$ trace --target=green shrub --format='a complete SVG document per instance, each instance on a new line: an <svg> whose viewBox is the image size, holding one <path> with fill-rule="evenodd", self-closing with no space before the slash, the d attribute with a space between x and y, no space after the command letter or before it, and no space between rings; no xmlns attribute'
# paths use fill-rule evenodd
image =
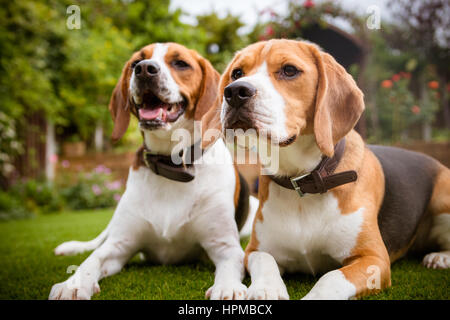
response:
<svg viewBox="0 0 450 320"><path fill-rule="evenodd" d="M123 187L121 182L117 180L113 180L109 169L102 165L95 168L92 172L78 174L76 181L64 175L60 176L58 180L52 183L44 181L31 179L14 184L7 192L0 192L0 220L18 219L31 217L35 215L59 212L66 209L73 210L93 209L114 207L118 202L123 191Z"/></svg>
<svg viewBox="0 0 450 320"><path fill-rule="evenodd" d="M29 218L34 216L33 212L29 211L25 206L23 201L14 194L0 191L0 221L15 219Z"/></svg>
<svg viewBox="0 0 450 320"><path fill-rule="evenodd" d="M19 183L13 186L11 192L16 197L21 198L24 203L27 210L37 214L43 214L61 211L64 207L64 200L59 193L57 188L52 184L48 182L40 180L29 179L21 183Z"/></svg>
<svg viewBox="0 0 450 320"><path fill-rule="evenodd" d="M78 177L77 182L73 184L64 186L61 189L61 195L65 200L66 204L69 209L76 210L112 207L116 205L123 191L122 184L120 181L112 181L111 177L110 170L104 166L100 165L91 172L82 174Z"/></svg>

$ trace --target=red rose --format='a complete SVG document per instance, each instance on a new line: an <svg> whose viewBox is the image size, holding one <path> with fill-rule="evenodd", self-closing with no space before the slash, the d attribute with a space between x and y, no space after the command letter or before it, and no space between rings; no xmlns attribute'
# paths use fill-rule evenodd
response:
<svg viewBox="0 0 450 320"><path fill-rule="evenodd" d="M396 82L397 81L401 79L401 75L399 74L394 74L392 77L392 81Z"/></svg>
<svg viewBox="0 0 450 320"><path fill-rule="evenodd" d="M384 88L391 88L393 84L391 80L385 80L381 82L381 86Z"/></svg>
<svg viewBox="0 0 450 320"><path fill-rule="evenodd" d="M274 34L274 30L271 26L267 26L265 30L265 35L270 36Z"/></svg>
<svg viewBox="0 0 450 320"><path fill-rule="evenodd" d="M421 110L419 106L415 105L411 107L411 112L415 114L419 114Z"/></svg>
<svg viewBox="0 0 450 320"><path fill-rule="evenodd" d="M303 5L304 7L308 9L314 7L315 5L313 1L311 0L306 0Z"/></svg>
<svg viewBox="0 0 450 320"><path fill-rule="evenodd" d="M402 71L397 74L399 74L401 78L410 79L411 77L411 73Z"/></svg>
<svg viewBox="0 0 450 320"><path fill-rule="evenodd" d="M439 87L439 83L436 81L431 81L428 83L428 87L432 89L438 89Z"/></svg>

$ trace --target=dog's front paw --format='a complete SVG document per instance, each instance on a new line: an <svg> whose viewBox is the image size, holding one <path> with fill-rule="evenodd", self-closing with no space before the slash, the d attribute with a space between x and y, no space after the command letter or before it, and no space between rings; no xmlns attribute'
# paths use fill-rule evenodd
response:
<svg viewBox="0 0 450 320"><path fill-rule="evenodd" d="M309 293L302 298L302 300L344 300L353 299L356 293L356 289L355 285L346 279L343 273L339 270L334 270L329 272L322 276L319 280L309 292Z"/></svg>
<svg viewBox="0 0 450 320"><path fill-rule="evenodd" d="M289 296L285 285L283 281L275 281L267 282L263 281L252 283L248 289L246 298L249 300L289 300Z"/></svg>
<svg viewBox="0 0 450 320"><path fill-rule="evenodd" d="M90 300L92 295L101 291L100 290L98 283L90 286L77 285L70 278L64 282L58 283L53 286L49 295L49 300Z"/></svg>
<svg viewBox="0 0 450 320"><path fill-rule="evenodd" d="M210 298L212 300L243 300L245 297L247 291L247 287L241 283L236 281L237 282L227 283L226 282L220 283L216 283L206 291L206 298Z"/></svg>
<svg viewBox="0 0 450 320"><path fill-rule="evenodd" d="M332 297L329 295L325 293L319 292L313 292L312 291L308 292L301 300L339 300L336 298Z"/></svg>

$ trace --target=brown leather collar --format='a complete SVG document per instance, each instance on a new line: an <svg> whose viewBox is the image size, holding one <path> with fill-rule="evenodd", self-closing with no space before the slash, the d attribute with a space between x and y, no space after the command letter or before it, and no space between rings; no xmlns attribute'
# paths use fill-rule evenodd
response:
<svg viewBox="0 0 450 320"><path fill-rule="evenodd" d="M345 147L345 137L336 144L334 152L334 156L331 158L325 156L318 165L312 172L295 177L284 177L269 175L270 178L279 185L289 189L296 190L301 198L307 193L313 194L320 193L324 193L331 189L341 185L356 181L357 177L357 173L352 170L333 174L339 163L343 155Z"/></svg>
<svg viewBox="0 0 450 320"><path fill-rule="evenodd" d="M192 181L195 177L195 172L194 161L201 157L204 152L200 147L200 141L188 148L180 151L179 156L182 157L187 164L182 163L178 164L173 163L171 156L154 154L145 147L141 149L142 155L137 155L143 159L143 163L156 174L175 181L184 182ZM184 157L183 154L184 151L188 152Z"/></svg>

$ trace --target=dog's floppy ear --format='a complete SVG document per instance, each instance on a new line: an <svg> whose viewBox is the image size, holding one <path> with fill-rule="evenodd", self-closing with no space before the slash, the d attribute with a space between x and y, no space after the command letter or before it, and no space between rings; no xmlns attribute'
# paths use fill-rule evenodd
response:
<svg viewBox="0 0 450 320"><path fill-rule="evenodd" d="M364 109L364 105L363 94L356 84L351 75L339 64L335 60L331 55L320 51L317 47L310 45L310 48L315 59L318 71L318 82L314 115L314 132L317 143L322 153L331 158L334 153L334 145L350 131L355 125Z"/></svg>
<svg viewBox="0 0 450 320"><path fill-rule="evenodd" d="M214 68L208 60L199 56L199 63L202 70L202 82L200 91L195 110L194 120L202 122L202 148L206 148L214 143L217 137L206 137L205 135L208 131L208 129L215 129L220 130L219 105L219 95L218 95L220 75Z"/></svg>
<svg viewBox="0 0 450 320"><path fill-rule="evenodd" d="M213 145L215 141L219 138L222 128L220 118L220 111L219 107L220 103L220 97L217 97L212 108L211 107L201 119L202 135L202 149L205 149Z"/></svg>
<svg viewBox="0 0 450 320"><path fill-rule="evenodd" d="M123 136L127 129L130 121L130 102L128 96L128 73L130 69L130 64L131 63L127 62L122 70L122 74L120 78L113 91L110 101L109 106L109 110L111 114L114 124L112 135L111 139L115 142L117 141Z"/></svg>
<svg viewBox="0 0 450 320"><path fill-rule="evenodd" d="M218 92L218 86L220 78L220 75L214 68L208 60L204 58L199 56L198 61L202 70L202 79L200 91L198 100L195 108L194 119L198 121L202 119L202 118L209 110L215 106L215 104Z"/></svg>

